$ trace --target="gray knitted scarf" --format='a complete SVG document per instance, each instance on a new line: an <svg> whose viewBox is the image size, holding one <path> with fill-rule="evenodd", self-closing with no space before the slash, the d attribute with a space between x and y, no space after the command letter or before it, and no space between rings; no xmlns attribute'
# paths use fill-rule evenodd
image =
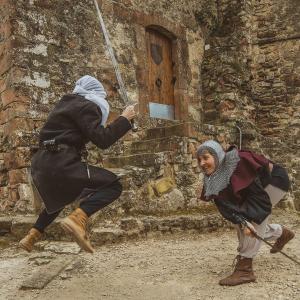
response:
<svg viewBox="0 0 300 300"><path fill-rule="evenodd" d="M220 194L218 193L226 188L230 183L230 179L240 159L238 153L237 149L234 149L226 153L225 153L220 144L212 140L209 140L199 146L197 153L198 156L203 154L207 150L214 158L216 166L216 170L210 175L204 175L204 192L205 190L204 196L207 197Z"/></svg>

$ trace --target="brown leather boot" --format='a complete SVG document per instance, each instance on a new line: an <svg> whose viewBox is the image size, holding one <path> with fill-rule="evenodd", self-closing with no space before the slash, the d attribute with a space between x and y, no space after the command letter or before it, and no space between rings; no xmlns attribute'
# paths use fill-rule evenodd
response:
<svg viewBox="0 0 300 300"><path fill-rule="evenodd" d="M282 250L285 245L286 244L292 239L294 238L295 234L290 230L284 227L282 229L282 234L276 241L271 249L270 248L270 253L276 253Z"/></svg>
<svg viewBox="0 0 300 300"><path fill-rule="evenodd" d="M69 216L65 218L61 221L61 225L64 230L68 233L71 233L79 246L86 251L90 253L93 253L94 251L89 240L87 233L86 228L88 217L84 211L80 208L77 208L76 210L72 212Z"/></svg>
<svg viewBox="0 0 300 300"><path fill-rule="evenodd" d="M252 265L252 258L248 258L242 257L238 255L236 258L237 258L237 262L233 273L229 276L219 281L219 285L233 286L246 283L255 282L256 278L253 272Z"/></svg>
<svg viewBox="0 0 300 300"><path fill-rule="evenodd" d="M31 252L35 243L41 238L42 234L42 233L37 230L36 228L31 228L27 235L19 242L19 246L25 250L29 252Z"/></svg>

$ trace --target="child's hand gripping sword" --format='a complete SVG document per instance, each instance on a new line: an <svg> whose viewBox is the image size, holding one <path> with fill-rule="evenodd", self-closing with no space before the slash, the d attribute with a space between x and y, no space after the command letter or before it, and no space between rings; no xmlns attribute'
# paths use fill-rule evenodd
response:
<svg viewBox="0 0 300 300"><path fill-rule="evenodd" d="M101 29L103 33L108 51L113 65L116 76L119 86L119 91L122 98L126 106L127 105L132 105L136 104L136 103L129 100L125 87L123 80L121 76L120 70L113 51L112 45L110 41L108 33L100 10L98 4L97 0L94 0L94 2L99 20ZM137 127L133 120L131 120L132 130L132 131L136 132L137 131Z"/></svg>

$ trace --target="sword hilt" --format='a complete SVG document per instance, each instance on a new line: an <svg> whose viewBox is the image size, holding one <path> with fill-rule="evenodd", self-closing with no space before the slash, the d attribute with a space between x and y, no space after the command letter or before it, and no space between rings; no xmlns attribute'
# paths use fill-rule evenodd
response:
<svg viewBox="0 0 300 300"><path fill-rule="evenodd" d="M138 128L135 122L134 123L134 119L133 118L130 122L132 127L132 131L135 132L139 131L138 130Z"/></svg>

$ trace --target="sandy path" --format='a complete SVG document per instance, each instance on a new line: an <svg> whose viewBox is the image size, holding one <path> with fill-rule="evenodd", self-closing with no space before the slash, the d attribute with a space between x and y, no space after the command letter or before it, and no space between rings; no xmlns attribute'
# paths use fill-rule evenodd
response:
<svg viewBox="0 0 300 300"><path fill-rule="evenodd" d="M98 248L96 253L92 255L81 253L74 258L78 262L69 270L64 272L50 283L47 287L40 291L29 290L25 291L18 290L22 279L30 274L33 268L29 261L30 256L7 249L2 254L0 269L0 284L1 294L0 299L40 299L44 300L71 299L100 299L111 300L124 299L137 300L164 299L168 300L185 299L228 299L232 300L263 299L281 300L286 299L300 299L300 268L280 254L270 255L268 246L263 246L255 262L255 273L258 279L257 283L253 283L237 287L222 287L217 284L219 279L231 272L231 263L236 254L236 236L234 231L226 231L201 235L197 234L168 236L163 238L140 241ZM289 223L298 236L284 249L288 254L295 254L300 260L300 221L298 217Z"/></svg>

